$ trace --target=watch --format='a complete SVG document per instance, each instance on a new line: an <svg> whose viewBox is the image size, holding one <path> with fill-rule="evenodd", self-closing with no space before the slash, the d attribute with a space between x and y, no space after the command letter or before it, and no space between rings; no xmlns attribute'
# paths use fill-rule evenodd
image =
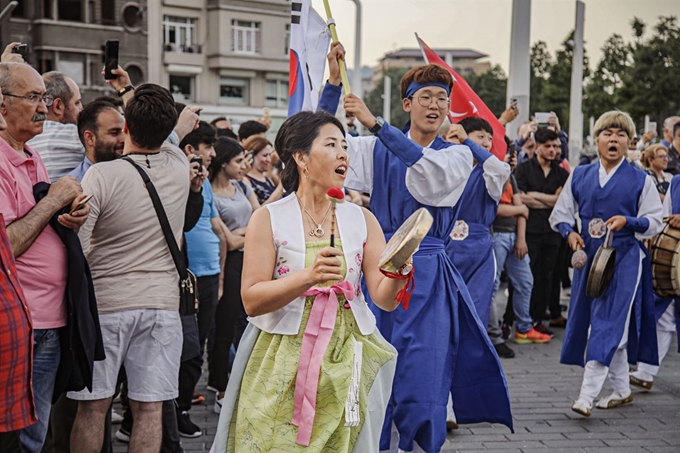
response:
<svg viewBox="0 0 680 453"><path fill-rule="evenodd" d="M119 97L121 97L125 95L127 93L135 89L136 88L132 85L128 85L118 90L117 91Z"/></svg>
<svg viewBox="0 0 680 453"><path fill-rule="evenodd" d="M383 126L385 122L383 118L379 116L376 119L376 123L373 127L369 128L369 132L373 133L371 134L377 135Z"/></svg>

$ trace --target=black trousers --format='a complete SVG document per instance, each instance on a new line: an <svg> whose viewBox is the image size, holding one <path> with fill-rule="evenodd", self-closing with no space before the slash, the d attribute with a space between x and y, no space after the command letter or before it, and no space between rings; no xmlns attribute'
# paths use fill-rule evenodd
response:
<svg viewBox="0 0 680 453"><path fill-rule="evenodd" d="M201 376L202 356L197 356L180 363L178 389L179 394L176 400L178 411L187 411L191 408L192 404L193 393Z"/></svg>
<svg viewBox="0 0 680 453"><path fill-rule="evenodd" d="M220 391L225 391L228 382L230 350L232 344L237 348L247 324L247 316L244 309L241 297L241 279L243 263L243 252L235 251L228 254L225 265L223 288L223 296L218 302L215 314L215 341L213 353L213 372L209 377L209 385Z"/></svg>
<svg viewBox="0 0 680 453"><path fill-rule="evenodd" d="M534 285L531 300L530 311L532 318L535 322L541 321L545 318L548 307L550 307L550 318L557 318L562 314L559 305L559 294L556 303L553 300L555 295L553 289L553 282L559 254L562 238L558 233L552 232L538 235L532 234L528 234L526 238L530 259L530 265L534 280Z"/></svg>
<svg viewBox="0 0 680 453"><path fill-rule="evenodd" d="M514 309L513 306L514 288L510 280L508 278L508 295L506 308L503 317L503 323L509 326L513 326L515 321Z"/></svg>
<svg viewBox="0 0 680 453"><path fill-rule="evenodd" d="M20 430L13 431L5 432L0 432L0 452L5 453L18 453L21 451L20 444L19 436Z"/></svg>
<svg viewBox="0 0 680 453"><path fill-rule="evenodd" d="M214 322L215 314L219 299L218 297L219 283L219 273L218 275L199 277L197 279L199 294L199 304L197 316L198 324L199 340L201 348L201 356L203 356L205 345ZM208 358L210 362L210 354Z"/></svg>
<svg viewBox="0 0 680 453"><path fill-rule="evenodd" d="M561 238L558 255L556 263L555 271L553 275L553 280L550 297L548 303L551 318L556 318L561 316L561 309L560 304L561 292L563 285L565 272L568 280L568 269L569 263L567 260L570 256L566 239ZM554 317L554 313L558 313L558 315Z"/></svg>

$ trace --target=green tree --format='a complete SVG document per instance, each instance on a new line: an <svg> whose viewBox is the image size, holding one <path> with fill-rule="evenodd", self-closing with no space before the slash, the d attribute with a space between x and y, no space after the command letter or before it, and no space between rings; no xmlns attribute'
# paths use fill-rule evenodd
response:
<svg viewBox="0 0 680 453"><path fill-rule="evenodd" d="M471 74L466 76L466 80L470 86L480 98L494 114L497 118L506 108L506 99L507 77L500 65L497 65L485 72L480 74Z"/></svg>
<svg viewBox="0 0 680 453"><path fill-rule="evenodd" d="M409 68L389 68L385 71L385 75L391 77L391 124L400 128L409 120L409 116L403 109L400 88L400 81ZM366 94L364 101L369 110L376 115L381 115L383 111L383 99L385 78L383 77L376 85L373 90Z"/></svg>

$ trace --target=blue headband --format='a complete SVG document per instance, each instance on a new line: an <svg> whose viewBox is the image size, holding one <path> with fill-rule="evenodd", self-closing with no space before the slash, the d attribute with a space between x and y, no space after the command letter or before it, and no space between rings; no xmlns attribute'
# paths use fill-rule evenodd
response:
<svg viewBox="0 0 680 453"><path fill-rule="evenodd" d="M450 88L446 85L436 82L430 82L422 84L414 81L410 83L407 89L404 97L409 98L414 95L415 92L423 88L428 87L439 87L445 89L447 93L447 96L450 95Z"/></svg>

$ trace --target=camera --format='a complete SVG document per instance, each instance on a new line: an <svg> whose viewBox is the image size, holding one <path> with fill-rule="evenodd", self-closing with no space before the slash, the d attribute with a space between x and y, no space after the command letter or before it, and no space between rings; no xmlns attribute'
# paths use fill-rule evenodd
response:
<svg viewBox="0 0 680 453"><path fill-rule="evenodd" d="M203 159L200 157L195 157L190 160L191 163L198 162L199 164L199 169L201 172L204 171Z"/></svg>
<svg viewBox="0 0 680 453"><path fill-rule="evenodd" d="M12 53L20 54L25 62L27 59L28 48L27 44L22 44L16 46L12 48Z"/></svg>

